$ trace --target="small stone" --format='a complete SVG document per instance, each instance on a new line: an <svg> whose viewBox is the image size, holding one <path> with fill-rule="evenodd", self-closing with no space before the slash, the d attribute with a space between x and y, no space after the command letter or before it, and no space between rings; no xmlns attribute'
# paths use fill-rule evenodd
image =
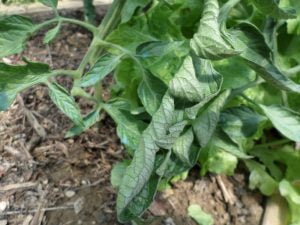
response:
<svg viewBox="0 0 300 225"><path fill-rule="evenodd" d="M7 225L8 223L8 221L6 220L0 220L0 225Z"/></svg>
<svg viewBox="0 0 300 225"><path fill-rule="evenodd" d="M84 198L78 198L74 203L74 210L76 214L79 214L82 210L84 206L84 201L85 203Z"/></svg>
<svg viewBox="0 0 300 225"><path fill-rule="evenodd" d="M7 203L8 202L2 201L0 203L0 212L3 212L7 207Z"/></svg>
<svg viewBox="0 0 300 225"><path fill-rule="evenodd" d="M76 193L74 192L75 191L69 190L65 192L65 196L68 198L73 198L71 197L75 196Z"/></svg>

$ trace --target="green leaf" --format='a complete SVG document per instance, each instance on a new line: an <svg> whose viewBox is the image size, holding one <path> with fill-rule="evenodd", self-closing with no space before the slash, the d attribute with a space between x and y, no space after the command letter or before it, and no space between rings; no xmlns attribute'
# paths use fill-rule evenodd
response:
<svg viewBox="0 0 300 225"><path fill-rule="evenodd" d="M292 8L280 8L276 0L251 0L251 1L254 5L261 13L265 15L269 15L277 19L286 19L295 18L296 16L296 10Z"/></svg>
<svg viewBox="0 0 300 225"><path fill-rule="evenodd" d="M22 91L30 87L43 82L47 80L47 78L51 75L49 66L47 64L37 63L26 61L27 65L20 65L16 66L8 65L4 63L0 63L0 111L7 110L14 100L17 94Z"/></svg>
<svg viewBox="0 0 300 225"><path fill-rule="evenodd" d="M129 0L131 1L126 1L126 2L122 9L121 14L121 19L122 23L124 23L130 20L134 14L137 9L140 8L144 7L151 2L149 1L151 0Z"/></svg>
<svg viewBox="0 0 300 225"><path fill-rule="evenodd" d="M146 125L141 121L140 121L132 115L129 113L121 109L117 102L113 102L113 103L104 105L104 108L106 111L112 118L116 123L117 125L117 132L118 136L120 139L122 144L124 144L131 151L136 150L138 147L141 137L142 132L145 128Z"/></svg>
<svg viewBox="0 0 300 225"><path fill-rule="evenodd" d="M78 125L73 126L70 130L66 133L65 138L68 138L76 136L80 134L91 127L97 122L99 121L100 117L100 113L101 107L98 107L97 109L93 111L83 118L83 122L84 126Z"/></svg>
<svg viewBox="0 0 300 225"><path fill-rule="evenodd" d="M0 58L19 53L23 51L25 47L26 42L31 35L35 31L36 27L29 18L15 15L13 16L0 17Z"/></svg>
<svg viewBox="0 0 300 225"><path fill-rule="evenodd" d="M204 8L201 20L199 25L198 32L194 36L190 43L192 50L200 57L206 59L218 60L233 56L239 54L239 52L233 49L231 45L223 38L220 30L220 26L218 22L219 12L219 7L218 0L206 0L204 4Z"/></svg>
<svg viewBox="0 0 300 225"><path fill-rule="evenodd" d="M221 75L216 72L209 61L201 59L197 57L191 58L193 57L188 56L184 61L180 69L176 74L174 79L170 82L169 87L170 93L174 96L183 100L193 102L197 102L208 101L213 97L219 92L222 81Z"/></svg>
<svg viewBox="0 0 300 225"><path fill-rule="evenodd" d="M151 74L147 72L144 75L143 79L138 88L138 95L141 101L147 112L151 115L152 115L156 112L160 105L162 99L167 89L167 86L160 80Z"/></svg>
<svg viewBox="0 0 300 225"><path fill-rule="evenodd" d="M145 43L138 47L137 54L141 60L143 65L154 75L163 81L167 84L173 78L173 74L178 70L182 62L183 57L185 57L189 52L189 47L187 41L174 41L170 42L166 41L158 41L154 42Z"/></svg>
<svg viewBox="0 0 300 225"><path fill-rule="evenodd" d="M115 55L108 54L108 55L101 56L81 80L81 87L86 87L91 86L102 80L114 70L121 61L122 55L115 56Z"/></svg>
<svg viewBox="0 0 300 225"><path fill-rule="evenodd" d="M200 113L193 123L193 129L197 138L198 141L201 147L205 147L206 145L210 140L217 126L219 120L220 114L220 112L224 106L230 94L230 90L229 90L222 92L218 97L217 96L204 111Z"/></svg>
<svg viewBox="0 0 300 225"><path fill-rule="evenodd" d="M39 0L39 2L40 2L46 6L50 7L54 9L56 9L58 4L58 0Z"/></svg>
<svg viewBox="0 0 300 225"><path fill-rule="evenodd" d="M188 215L194 219L199 225L213 225L214 223L213 217L211 215L204 212L199 205L193 204L195 205L190 205L188 209Z"/></svg>
<svg viewBox="0 0 300 225"><path fill-rule="evenodd" d="M300 224L300 191L299 187L297 188L291 184L291 183L286 180L282 180L279 185L279 190L281 195L285 197L288 203L290 210L290 219L289 223L292 225L296 225Z"/></svg>
<svg viewBox="0 0 300 225"><path fill-rule="evenodd" d="M49 95L51 99L59 109L77 125L83 127L84 127L84 123L81 116L80 111L73 97L69 95L68 91L57 83L51 83L47 82L47 83L49 90Z"/></svg>
<svg viewBox="0 0 300 225"><path fill-rule="evenodd" d="M243 50L239 57L242 57L252 69L256 71L261 77L271 84L280 89L293 92L300 93L300 85L294 82L287 77L270 61L271 51L265 42L263 35L260 32L255 26L248 23L241 23L238 30L231 32L231 43L238 49Z"/></svg>
<svg viewBox="0 0 300 225"><path fill-rule="evenodd" d="M43 40L44 45L45 44L48 44L56 38L59 33L61 27L61 23L58 23L57 26L47 32Z"/></svg>
<svg viewBox="0 0 300 225"><path fill-rule="evenodd" d="M84 13L85 21L86 21L93 24L94 22L95 24L96 14L96 10L94 5L93 4L93 0L83 0L84 5L83 9L84 7Z"/></svg>
<svg viewBox="0 0 300 225"><path fill-rule="evenodd" d="M158 182L156 175L151 175L154 168L156 154L159 149L156 142L159 138L166 135L169 128L172 124L174 109L174 101L167 94L163 99L160 107L156 113L154 114L151 122L147 129L143 133L139 145L135 152L132 162L127 169L122 181L117 200L117 211L119 222L128 222L133 218L139 216L149 205L155 192L152 188L157 188ZM134 201L141 201L137 206L133 204ZM152 190L150 196L149 193L150 189ZM151 178L154 178L153 182L151 182ZM144 197L142 197L144 192L146 192ZM137 196L141 197L136 198Z"/></svg>
<svg viewBox="0 0 300 225"><path fill-rule="evenodd" d="M282 134L288 138L296 142L300 142L300 114L285 107L277 105L267 106L263 105L259 105L265 114L271 121L275 128Z"/></svg>
<svg viewBox="0 0 300 225"><path fill-rule="evenodd" d="M112 170L111 172L110 181L111 183L114 188L119 188L120 184L121 186L122 179L126 171L126 170L130 163L130 161L126 160L122 162L120 162L114 165Z"/></svg>
<svg viewBox="0 0 300 225"><path fill-rule="evenodd" d="M220 119L220 125L224 132L229 136L231 140L237 144L242 148L246 148L247 143L256 136L257 133L262 133L262 128L266 121L266 119L264 116L260 115L249 108L244 106L235 107L229 108L222 112Z"/></svg>
<svg viewBox="0 0 300 225"><path fill-rule="evenodd" d="M256 162L252 160L245 160L246 165L250 171L250 189L254 189L257 188L265 195L270 196L275 193L278 189L278 184L266 171L265 166Z"/></svg>

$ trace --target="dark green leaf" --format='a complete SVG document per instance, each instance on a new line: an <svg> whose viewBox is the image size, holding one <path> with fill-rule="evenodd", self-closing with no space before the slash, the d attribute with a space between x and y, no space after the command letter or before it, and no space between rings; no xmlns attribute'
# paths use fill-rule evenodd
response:
<svg viewBox="0 0 300 225"><path fill-rule="evenodd" d="M122 23L129 21L134 14L137 9L141 7L145 7L151 0L129 0L131 1L126 1L126 2L123 8L122 7L121 18Z"/></svg>
<svg viewBox="0 0 300 225"><path fill-rule="evenodd" d="M277 19L286 19L295 18L296 16L296 10L292 8L280 8L277 0L251 0L251 1L259 11L265 15L269 15Z"/></svg>
<svg viewBox="0 0 300 225"><path fill-rule="evenodd" d="M32 86L43 82L47 80L50 75L50 67L46 64L29 62L25 65L14 66L5 64L0 62L0 111L6 110L11 105L15 98L18 93Z"/></svg>
<svg viewBox="0 0 300 225"><path fill-rule="evenodd" d="M152 115L156 112L160 105L162 99L167 89L166 85L161 81L160 80L149 73L145 73L143 80L140 84L138 88L138 95L147 112L151 115Z"/></svg>
<svg viewBox="0 0 300 225"><path fill-rule="evenodd" d="M95 64L86 74L81 80L81 87L86 87L91 86L95 84L103 79L113 71L121 61L122 55L114 56L116 55L112 55L108 54L110 55L105 55L99 58Z"/></svg>
<svg viewBox="0 0 300 225"><path fill-rule="evenodd" d="M95 7L93 4L93 0L83 0L84 6L84 14L85 20L93 24L94 23L95 23L96 16L96 12Z"/></svg>
<svg viewBox="0 0 300 225"><path fill-rule="evenodd" d="M81 116L80 111L73 97L69 95L69 93L63 87L56 83L47 83L47 84L49 88L49 95L51 99L62 112L73 121L76 125L84 127L84 123Z"/></svg>
<svg viewBox="0 0 300 225"><path fill-rule="evenodd" d="M283 90L296 92L300 94L300 85L295 83L287 77L270 61L271 51L266 44L263 36L258 29L254 26L248 23L243 23L239 25L239 30L231 33L231 41L235 48L242 50L241 56L253 70L254 70L262 77L273 85Z"/></svg>
<svg viewBox="0 0 300 225"><path fill-rule="evenodd" d="M230 90L229 90L222 92L218 97L217 96L204 111L200 113L193 123L193 129L197 138L198 141L201 147L205 147L206 145L210 140L217 126L222 108L223 108L230 94Z"/></svg>
<svg viewBox="0 0 300 225"><path fill-rule="evenodd" d="M288 138L296 142L300 142L300 114L287 108L282 106L274 105L270 106L260 105L260 107L271 121L275 128L281 133Z"/></svg>
<svg viewBox="0 0 300 225"><path fill-rule="evenodd" d="M5 17L0 17L0 58L11 55L19 53L25 48L26 41L35 30L35 26L30 19L25 17L19 16L9 16Z"/></svg>

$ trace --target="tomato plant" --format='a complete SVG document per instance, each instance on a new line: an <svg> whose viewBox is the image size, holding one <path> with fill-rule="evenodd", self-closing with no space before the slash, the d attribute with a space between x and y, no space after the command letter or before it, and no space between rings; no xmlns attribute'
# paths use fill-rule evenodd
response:
<svg viewBox="0 0 300 225"><path fill-rule="evenodd" d="M100 119L99 115L103 110L115 121L119 138L126 149L130 159L115 166L112 173L112 183L119 191L117 201L117 215L120 222L141 221L141 216L151 203L161 182L168 182L172 177L187 171L197 164L201 166L201 174L211 172L232 175L239 161L245 164L250 172L250 188L257 188L264 194L268 196L279 193L287 200L290 210L289 224L300 224L300 163L300 152L295 150L294 144L300 142L299 83L300 3L296 0L283 0L279 3L275 0L228 0L114 0L99 27L86 22L60 16L57 10L57 0L40 0L44 4L52 8L56 14L53 19L37 24L25 17L16 15L0 17L0 58L22 52L26 46L26 41L39 30L55 26L46 32L44 40L45 45L55 40L63 24L70 23L83 27L92 33L93 37L89 48L77 70L53 70L46 64L25 59L23 65L10 65L0 62L0 110L7 110L19 92L38 84L46 85L49 90L49 96L59 109L73 121L74 125L66 134L66 138L78 135L95 124ZM74 97L83 98L94 103L94 109L87 115L82 115ZM110 88L110 99L102 99L102 81L108 74L113 74L114 81ZM73 87L70 93L54 79L59 75L70 76L73 80ZM94 88L93 95L86 91L90 88Z"/></svg>

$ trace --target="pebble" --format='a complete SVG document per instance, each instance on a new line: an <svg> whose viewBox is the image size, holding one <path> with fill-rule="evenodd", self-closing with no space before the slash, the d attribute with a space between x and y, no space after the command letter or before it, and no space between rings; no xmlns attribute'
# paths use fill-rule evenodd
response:
<svg viewBox="0 0 300 225"><path fill-rule="evenodd" d="M65 192L65 196L68 198L73 198L71 197L75 196L75 192L71 190Z"/></svg>
<svg viewBox="0 0 300 225"><path fill-rule="evenodd" d="M7 207L7 203L8 202L2 201L0 203L0 212L3 212Z"/></svg>

